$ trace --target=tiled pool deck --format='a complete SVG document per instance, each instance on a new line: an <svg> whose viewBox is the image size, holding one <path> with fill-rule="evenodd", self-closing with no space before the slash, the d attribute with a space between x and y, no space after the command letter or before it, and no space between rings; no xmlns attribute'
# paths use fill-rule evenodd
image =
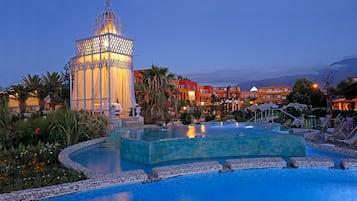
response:
<svg viewBox="0 0 357 201"><path fill-rule="evenodd" d="M64 166L84 173L88 178L87 180L33 189L28 189L4 194L0 194L0 200L8 201L23 200L39 200L78 192L101 188L113 185L140 182L147 182L183 175L211 172L220 172L247 169L266 168L284 168L288 167L287 162L283 159L278 157L264 158L251 158L226 160L225 165L221 165L217 161L199 162L188 164L176 165L153 168L153 172L150 176L142 170L133 170L115 174L109 174L105 175L99 174L71 160L68 156L73 152L92 145L104 142L106 138L99 138L74 145L63 150L58 157L60 162ZM292 157L290 160L291 167L296 168L313 167L334 168L334 162L330 159L326 158ZM357 156L357 150L346 149L339 147L332 146L329 144L317 144L310 142L306 142L309 146L351 155ZM357 159L341 159L340 166L344 169L357 169Z"/></svg>

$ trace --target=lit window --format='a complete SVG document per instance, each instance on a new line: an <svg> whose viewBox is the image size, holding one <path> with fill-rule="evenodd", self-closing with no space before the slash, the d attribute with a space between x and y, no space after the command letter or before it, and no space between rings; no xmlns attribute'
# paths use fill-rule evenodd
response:
<svg viewBox="0 0 357 201"><path fill-rule="evenodd" d="M188 92L189 100L195 100L195 92L194 91L190 91Z"/></svg>

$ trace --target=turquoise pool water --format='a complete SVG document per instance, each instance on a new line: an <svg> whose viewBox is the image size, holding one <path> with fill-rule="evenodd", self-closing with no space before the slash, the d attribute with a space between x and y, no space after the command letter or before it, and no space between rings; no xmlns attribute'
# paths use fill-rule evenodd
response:
<svg viewBox="0 0 357 201"><path fill-rule="evenodd" d="M184 126L157 127L147 128L121 128L117 129L115 133L112 134L114 141L116 137L122 137L130 139L134 139L138 141L144 141L149 142L161 140L166 139L189 138L202 137L202 138L235 136L256 135L276 135L280 130L281 124L271 123L237 122L206 122L205 124Z"/></svg>
<svg viewBox="0 0 357 201"><path fill-rule="evenodd" d="M171 165L194 162L213 160L215 160L223 164L226 159L230 159L235 157L208 158L210 159L198 159L180 160L161 163L152 165L148 165L137 163L127 160L120 158L120 151L117 144L109 143L101 143L76 152L71 155L71 159L89 168L101 173L117 173L130 170L137 169L143 169L145 172L150 173L152 168L160 166ZM335 163L336 167L338 167L341 158L352 158L354 157L343 154L327 151L307 146L306 149L306 157L327 157L333 159Z"/></svg>
<svg viewBox="0 0 357 201"><path fill-rule="evenodd" d="M225 173L214 173L186 176L167 179L157 182L147 183L143 184L139 183L127 185L119 185L55 198L47 200L58 201L86 200L95 201L109 200L136 201L148 200L163 201L210 201L223 200L228 201L245 200L258 201L265 200L314 201L353 201L357 200L357 171L335 170L327 169L310 168L306 169L268 169L244 170Z"/></svg>
<svg viewBox="0 0 357 201"><path fill-rule="evenodd" d="M305 156L305 150L304 139L299 136L289 135L286 133L280 133L280 124L268 123L264 124L260 123L216 122L207 122L206 124L172 127L136 128L132 129L122 128L117 130L107 141L120 141L120 146L121 158L144 164L156 164L164 162L186 159L199 158L230 157L276 156L289 157L301 157Z"/></svg>
<svg viewBox="0 0 357 201"><path fill-rule="evenodd" d="M265 169L243 170L233 172L201 174L165 179L159 182L144 183L137 183L126 185L118 185L59 197L47 200L61 201L82 200L100 201L98 200L121 200L125 201L148 200L198 201L223 200L249 200L256 201L260 200L319 201L334 201L341 200L348 201L357 200L356 196L357 192L357 170L350 170L313 168L289 169ZM142 169L149 174L154 167L202 161L215 160L223 164L226 159L235 158L240 157L226 157L202 159L190 159L171 161L152 165L148 165L137 163L127 160L121 158L121 154L117 144L114 140L87 148L76 152L71 155L71 159L89 168L101 173L118 173L124 171L135 169ZM334 160L336 167L338 167L341 158L354 158L351 156L322 150L306 146L306 156L311 157L327 157ZM238 136L242 132L246 135L268 135L275 133L270 130L279 130L276 128L264 126L256 130L248 125L237 125L231 124L227 127L239 126ZM149 138L142 133L129 132L123 137L130 138L135 138L141 141L151 142L157 140L167 140L165 133L169 130L162 130L161 134L150 133ZM220 125L215 125L213 130L224 131L218 133L224 137L231 135L237 135L237 130L232 130ZM171 138L190 138L187 132L180 136L170 134ZM204 137L215 137L214 133L207 134L207 129ZM193 137L202 137L202 132L195 136ZM200 127L195 127L195 129L200 129Z"/></svg>
<svg viewBox="0 0 357 201"><path fill-rule="evenodd" d="M172 140L174 146L176 146L175 139L181 139L191 141L191 136L193 141L199 140L207 137L209 139L220 137L225 138L237 138L264 137L271 138L275 136L284 136L288 137L292 135L279 133L280 129L280 124L264 124L231 122L227 123L219 122L212 122L205 125L171 127L165 128L163 127L139 129L120 129L105 143L99 144L76 152L70 155L71 159L83 165L100 173L118 173L124 171L135 169L142 169L149 174L153 167L211 160L216 160L224 164L224 160L232 158L240 158L239 156L213 157L204 157L193 159L185 159L163 162L150 165L132 161L123 158L117 142L121 135L128 139L135 139L142 143L149 143L157 141L163 141ZM343 154L339 154L303 146L307 157L328 157L333 159L336 165L340 164L338 159L352 157ZM211 152L216 149L222 150L222 146L215 146L214 149L203 152ZM273 148L279 150L284 146L293 146L286 143L279 148ZM250 149L259 149L263 146L255 146ZM223 151L231 152L230 148L226 147ZM250 148L249 144L245 143L248 150ZM262 145L271 145L266 142ZM178 148L182 149L181 144Z"/></svg>

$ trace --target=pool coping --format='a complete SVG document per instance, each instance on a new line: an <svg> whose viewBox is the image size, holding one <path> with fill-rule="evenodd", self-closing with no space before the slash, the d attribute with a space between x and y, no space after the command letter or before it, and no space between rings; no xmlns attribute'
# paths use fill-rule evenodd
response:
<svg viewBox="0 0 357 201"><path fill-rule="evenodd" d="M8 201L17 200L37 200L50 198L90 190L106 187L114 185L119 185L131 183L141 183L154 181L178 176L194 174L200 174L210 172L220 172L264 168L289 168L281 162L282 158L276 157L249 158L239 159L227 159L224 166L220 165L217 161L199 162L194 163L168 166L163 166L156 168L156 173L149 175L142 170L134 170L126 171L116 174L100 174L75 162L70 159L70 154L81 149L101 143L108 139L105 137L96 139L83 142L73 145L62 150L58 157L59 161L63 166L85 174L89 178L81 181L37 188L21 190L3 194L0 194L0 200ZM291 168L312 167L322 168L326 167L326 160L321 160L321 158L314 158L300 157L293 160L302 160L301 165ZM343 148L324 144L317 144L305 141L307 145L326 150L357 156L357 150L347 150ZM341 159L340 163L342 168L347 169L357 169L357 160ZM273 160L273 164L268 162Z"/></svg>
<svg viewBox="0 0 357 201"><path fill-rule="evenodd" d="M74 153L74 152L94 145L105 142L106 138L108 137L101 137L103 138L99 138L82 142L71 146L67 147L60 152L58 156L58 159L61 165L67 168L74 170L78 172L83 172L86 177L89 178L97 178L103 176L103 174L100 174L70 159L70 154Z"/></svg>
<svg viewBox="0 0 357 201"><path fill-rule="evenodd" d="M65 195L101 188L120 184L124 184L137 183L147 181L148 175L142 170L131 170L116 174L108 174L100 178L82 180L80 181L49 186L37 188L21 190L3 194L0 194L0 200L5 201L30 200L38 200L52 198Z"/></svg>

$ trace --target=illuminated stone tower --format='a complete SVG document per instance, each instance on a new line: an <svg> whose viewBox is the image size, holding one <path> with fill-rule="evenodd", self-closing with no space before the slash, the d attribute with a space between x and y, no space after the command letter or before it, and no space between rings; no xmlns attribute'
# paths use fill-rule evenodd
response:
<svg viewBox="0 0 357 201"><path fill-rule="evenodd" d="M96 20L95 31L95 36L76 41L76 56L71 61L71 108L74 110L85 110L91 112L113 117L114 113L121 117L135 116L134 108L137 106L134 93L133 82L133 40L126 38L122 36L121 24L119 18L110 10L110 1L107 0L106 8L105 12L99 15Z"/></svg>

